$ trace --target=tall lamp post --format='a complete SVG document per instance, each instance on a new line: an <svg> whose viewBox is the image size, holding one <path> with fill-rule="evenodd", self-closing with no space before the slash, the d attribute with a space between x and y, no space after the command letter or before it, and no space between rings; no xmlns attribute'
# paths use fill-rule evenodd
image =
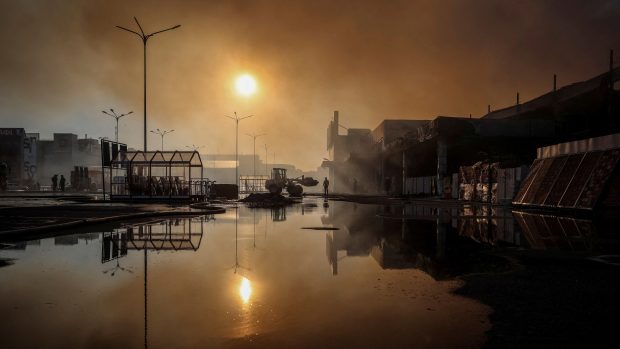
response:
<svg viewBox="0 0 620 349"><path fill-rule="evenodd" d="M115 109L109 109L109 112L104 110L101 112L103 113L114 118L116 120L115 135L115 140L117 144L118 142L119 122L119 121L122 117L127 116L133 113L133 111L126 113L118 115L114 110Z"/></svg>
<svg viewBox="0 0 620 349"><path fill-rule="evenodd" d="M255 168L256 162L256 138L266 135L266 133L258 134L252 133L254 134L245 134L248 136L253 138L253 176L256 177L256 166Z"/></svg>
<svg viewBox="0 0 620 349"><path fill-rule="evenodd" d="M156 131L151 130L150 132L161 136L161 151L164 151L164 136L170 133L174 132L174 129L170 130L161 130L158 128L157 127Z"/></svg>
<svg viewBox="0 0 620 349"><path fill-rule="evenodd" d="M178 25L165 29L153 32L149 34L145 34L141 26L136 17L133 17L140 31L140 33L126 28L121 26L115 26L118 28L129 32L137 35L141 39L143 43L144 61L144 151L147 152L147 99L146 76L147 72L146 59L146 51L147 43L148 39L157 34L167 31L179 28L181 26Z"/></svg>
<svg viewBox="0 0 620 349"><path fill-rule="evenodd" d="M238 170L239 166L238 157L238 129L239 121L246 119L253 116L254 115L250 115L246 116L240 118L237 114L238 113L234 112L234 117L228 115L224 115L227 117L235 121L236 123L236 150L235 155L236 153L236 163L235 182L237 186L237 189L239 189L239 181Z"/></svg>

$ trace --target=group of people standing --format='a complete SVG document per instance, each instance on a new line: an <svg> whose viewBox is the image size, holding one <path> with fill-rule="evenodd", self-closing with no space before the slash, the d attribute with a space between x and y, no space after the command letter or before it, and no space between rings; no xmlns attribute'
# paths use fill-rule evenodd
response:
<svg viewBox="0 0 620 349"><path fill-rule="evenodd" d="M52 191L56 192L59 188L60 190L60 191L64 192L65 190L66 179L65 179L64 175L60 175L60 182L57 174L53 174L55 175L51 178L52 184Z"/></svg>

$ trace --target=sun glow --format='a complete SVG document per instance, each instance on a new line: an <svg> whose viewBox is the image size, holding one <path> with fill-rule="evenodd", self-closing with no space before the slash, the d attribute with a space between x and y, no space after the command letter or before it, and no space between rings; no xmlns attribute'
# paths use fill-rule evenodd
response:
<svg viewBox="0 0 620 349"><path fill-rule="evenodd" d="M239 294L244 304L248 303L249 300L252 293L252 290L250 282L247 278L243 277L239 290Z"/></svg>
<svg viewBox="0 0 620 349"><path fill-rule="evenodd" d="M238 77L235 82L235 87L238 94L245 96L249 96L255 93L257 89L257 85L255 80L250 74L245 74Z"/></svg>

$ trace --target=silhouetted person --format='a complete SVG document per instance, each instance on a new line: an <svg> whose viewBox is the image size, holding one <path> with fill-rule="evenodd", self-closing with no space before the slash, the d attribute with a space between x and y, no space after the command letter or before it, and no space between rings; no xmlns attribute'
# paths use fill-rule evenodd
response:
<svg viewBox="0 0 620 349"><path fill-rule="evenodd" d="M329 189L328 191L329 185L329 180L325 177L323 182L324 192L324 196L327 197L328 195Z"/></svg>
<svg viewBox="0 0 620 349"><path fill-rule="evenodd" d="M58 184L58 175L56 174L55 173L51 179L52 183L52 191L56 192Z"/></svg>
<svg viewBox="0 0 620 349"><path fill-rule="evenodd" d="M61 175L60 182L60 189L63 193L65 190L65 186L66 180L64 176L65 175Z"/></svg>

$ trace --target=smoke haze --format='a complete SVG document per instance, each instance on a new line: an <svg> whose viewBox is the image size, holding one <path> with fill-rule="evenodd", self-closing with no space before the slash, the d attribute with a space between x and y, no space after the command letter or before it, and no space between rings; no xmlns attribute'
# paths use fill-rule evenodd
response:
<svg viewBox="0 0 620 349"><path fill-rule="evenodd" d="M179 24L183 27L151 38L148 45L148 128L176 129L166 140L166 148L180 148L193 144L207 146L202 152L234 153L234 123L222 115L236 113L256 115L240 123L240 153L252 153L252 140L244 133L269 133L257 141L257 152L263 159L265 142L278 161L292 163L306 170L315 169L325 155L326 128L334 110L341 110L341 123L348 127L374 128L384 118L430 119L437 115L481 116L489 103L495 109L513 104L517 90L523 102L551 89L553 73L557 73L559 86L599 74L607 69L609 48L620 50L620 1L484 1L480 0L428 1L293 1L287 0L231 1L16 1L0 0L0 127L23 127L48 139L53 132L69 132L94 137L114 135L114 122L100 112L111 107L122 112L133 110L135 114L121 121L120 139L135 148L142 148L142 45L137 36L114 28L118 25L138 30L132 17L137 16L147 33ZM253 74L259 84L258 94L250 98L242 98L233 91L233 80L241 73ZM149 148L159 148L159 136L149 135Z"/></svg>

